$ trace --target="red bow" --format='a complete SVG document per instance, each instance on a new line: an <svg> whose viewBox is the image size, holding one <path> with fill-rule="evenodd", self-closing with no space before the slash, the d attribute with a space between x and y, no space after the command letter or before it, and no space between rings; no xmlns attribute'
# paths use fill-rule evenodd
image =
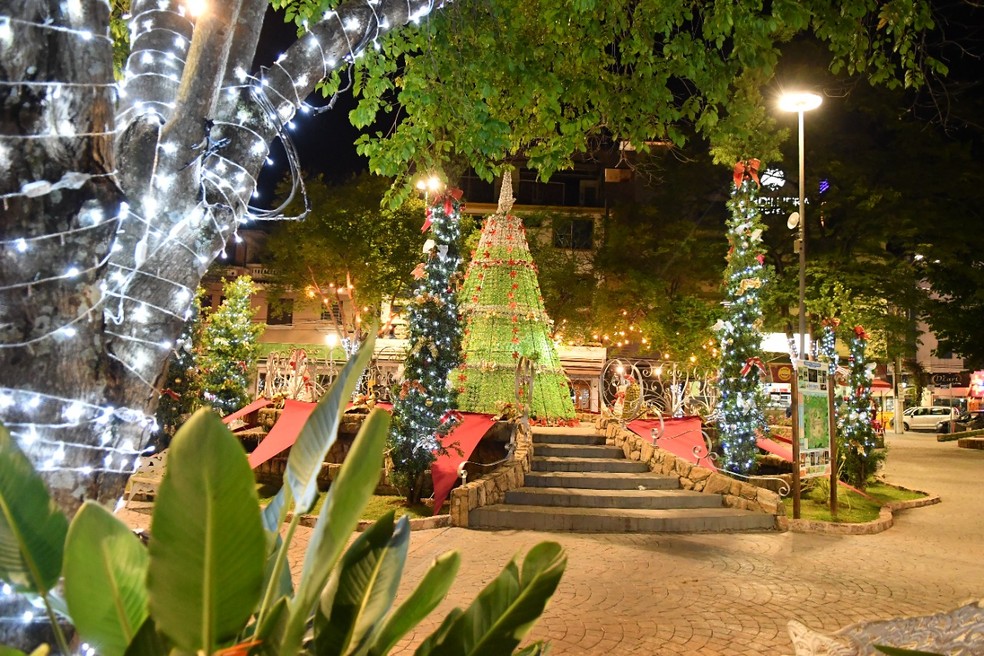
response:
<svg viewBox="0 0 984 656"><path fill-rule="evenodd" d="M755 183L757 187L761 186L759 181L758 170L761 161L757 159L750 159L737 162L734 168L734 183L737 188L741 188L742 182L746 179L752 179Z"/></svg>
<svg viewBox="0 0 984 656"><path fill-rule="evenodd" d="M868 335L865 330L860 324L854 327L853 331L857 337L863 340L868 340Z"/></svg>
<svg viewBox="0 0 984 656"><path fill-rule="evenodd" d="M754 365L761 373L765 373L766 369L762 360L757 357L753 357L747 359L740 372L742 376L747 375L751 370Z"/></svg>
<svg viewBox="0 0 984 656"><path fill-rule="evenodd" d="M431 218L431 209L427 208L425 215L425 221L421 229L421 232L424 233L428 230L432 223Z"/></svg>
<svg viewBox="0 0 984 656"><path fill-rule="evenodd" d="M829 327L835 330L840 324L840 319L836 318L827 318L821 322L824 327Z"/></svg>

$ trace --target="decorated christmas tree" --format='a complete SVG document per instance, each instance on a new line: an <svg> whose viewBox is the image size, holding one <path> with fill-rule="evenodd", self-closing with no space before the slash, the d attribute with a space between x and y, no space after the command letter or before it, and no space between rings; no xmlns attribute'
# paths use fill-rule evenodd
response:
<svg viewBox="0 0 984 656"><path fill-rule="evenodd" d="M728 207L731 215L727 222L730 247L725 274L726 309L724 318L715 325L721 346L721 361L719 376L718 428L727 470L742 474L750 473L755 461L757 433L767 429L763 413L764 394L760 379L764 367L761 360L761 333L762 313L760 293L767 278L761 237L764 227L757 201L758 181L757 177L758 159L736 164L733 191Z"/></svg>
<svg viewBox="0 0 984 656"><path fill-rule="evenodd" d="M255 372L259 349L258 341L263 332L263 324L253 322L255 311L251 304L251 298L255 290L252 280L247 276L242 276L232 281L223 281L223 301L218 308L206 317L198 361L202 400L221 414L229 414L251 402L250 382Z"/></svg>
<svg viewBox="0 0 984 656"><path fill-rule="evenodd" d="M537 270L530 253L521 219L510 214L513 201L510 174L506 172L497 212L486 219L478 246L470 264L460 296L465 327L462 346L463 362L453 377L459 392L459 408L464 411L498 414L516 404L516 368L519 358L524 356L533 361L535 369L533 392L529 407L529 415L539 423L568 424L576 421L567 378L550 335L550 321L545 311L537 276Z"/></svg>
<svg viewBox="0 0 984 656"><path fill-rule="evenodd" d="M460 191L453 190L436 199L429 207L423 231L431 230L431 237L424 245L424 260L412 271L415 279L414 295L408 308L409 337L402 384L394 402L393 421L390 436L390 454L393 464L393 480L411 502L419 501L424 479L439 447L438 438L452 428L451 412L455 409L455 394L449 383L449 375L459 362L460 328L455 289L459 274Z"/></svg>
<svg viewBox="0 0 984 656"><path fill-rule="evenodd" d="M865 487L868 479L875 471L883 456L880 452L875 452L876 444L875 436L872 424L873 414L871 394L871 375L866 359L867 335L863 327L859 325L854 327L850 338L849 375L849 393L845 401L841 404L839 422L839 451L843 466L840 476L847 482L861 489Z"/></svg>
<svg viewBox="0 0 984 656"><path fill-rule="evenodd" d="M204 324L202 316L201 299L205 290L198 288L189 311L189 315L181 334L175 343L172 357L168 364L166 381L162 389L156 415L159 430L155 438L159 447L165 446L186 417L203 404L200 389L200 374L198 369L197 354L201 347Z"/></svg>

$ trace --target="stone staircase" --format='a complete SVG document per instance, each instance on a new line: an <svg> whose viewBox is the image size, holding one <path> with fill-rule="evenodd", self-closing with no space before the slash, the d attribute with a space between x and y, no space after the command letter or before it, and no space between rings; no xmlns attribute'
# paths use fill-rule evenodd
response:
<svg viewBox="0 0 984 656"><path fill-rule="evenodd" d="M772 530L776 521L772 515L724 507L722 496L680 489L679 478L651 473L645 463L627 460L619 447L605 445L605 436L597 435L593 428L535 428L533 432L533 449L532 470L526 474L524 487L506 492L505 503L471 509L468 519L469 527L484 529L520 529L552 531L599 532L703 532Z"/></svg>

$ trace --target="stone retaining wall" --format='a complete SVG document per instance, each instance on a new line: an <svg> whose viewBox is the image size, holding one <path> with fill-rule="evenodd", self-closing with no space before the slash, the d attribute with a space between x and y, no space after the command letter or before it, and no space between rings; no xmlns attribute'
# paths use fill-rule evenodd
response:
<svg viewBox="0 0 984 656"><path fill-rule="evenodd" d="M452 526L469 527L469 511L476 508L503 502L507 491L523 487L526 472L530 471L532 455L532 434L524 429L514 428L517 432L516 437L516 448L511 459L501 464L493 471L454 489L450 496L450 521Z"/></svg>
<svg viewBox="0 0 984 656"><path fill-rule="evenodd" d="M621 448L627 459L646 463L650 470L658 474L679 476L682 489L722 495L724 506L766 513L779 517L786 515L780 496L776 493L693 464L665 450L658 448L634 433L611 422L606 429L606 443Z"/></svg>

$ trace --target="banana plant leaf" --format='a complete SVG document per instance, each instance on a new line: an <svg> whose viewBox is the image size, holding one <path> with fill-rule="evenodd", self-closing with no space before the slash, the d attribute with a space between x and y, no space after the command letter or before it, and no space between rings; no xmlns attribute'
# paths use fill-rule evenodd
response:
<svg viewBox="0 0 984 656"><path fill-rule="evenodd" d="M160 487L152 519L148 581L151 613L160 631L182 650L211 652L236 637L252 613L260 596L266 548L254 478L241 445L215 414L201 409L177 432L171 444L168 468Z"/></svg>
<svg viewBox="0 0 984 656"><path fill-rule="evenodd" d="M148 616L148 596L145 582L149 559L147 551L136 536L121 522L101 505L90 501L85 503L74 517L69 529L65 549L64 575L65 598L73 624L83 639L105 656L122 656Z"/></svg>
<svg viewBox="0 0 984 656"><path fill-rule="evenodd" d="M317 405L302 429L290 451L287 464L286 480L293 493L296 513L308 513L315 503L318 495L317 478L329 449L335 441L342 416L361 375L372 356L375 339L375 330L370 329L368 338L355 357L349 360L322 400Z"/></svg>
<svg viewBox="0 0 984 656"><path fill-rule="evenodd" d="M364 654L393 604L405 564L410 538L409 520L404 516L394 527L394 514L392 511L376 522L353 542L332 574L322 596L320 609L315 622L315 655L320 656L342 656L346 654Z"/></svg>
<svg viewBox="0 0 984 656"><path fill-rule="evenodd" d="M57 583L62 569L63 549L68 527L67 519L50 496L42 480L6 429L0 425L0 580L10 583L16 591L47 595Z"/></svg>
<svg viewBox="0 0 984 656"><path fill-rule="evenodd" d="M524 559L521 571L512 560L504 569L476 598L466 611L459 614L451 621L446 620L435 634L435 640L427 639L416 652L417 656L436 654L443 656L493 656L512 653L540 616L558 584L566 566L566 556L558 543L544 542L533 547Z"/></svg>
<svg viewBox="0 0 984 656"><path fill-rule="evenodd" d="M368 652L370 656L385 656L397 642L436 608L446 595L455 578L460 565L460 554L452 551L439 556L412 594L394 611L388 616L384 625L379 632L373 645Z"/></svg>
<svg viewBox="0 0 984 656"><path fill-rule="evenodd" d="M299 652L308 621L312 616L321 594L372 493L379 481L390 418L385 411L376 409L367 417L325 499L315 528L310 536L298 585L290 610L290 615L282 646L282 656L290 656Z"/></svg>

